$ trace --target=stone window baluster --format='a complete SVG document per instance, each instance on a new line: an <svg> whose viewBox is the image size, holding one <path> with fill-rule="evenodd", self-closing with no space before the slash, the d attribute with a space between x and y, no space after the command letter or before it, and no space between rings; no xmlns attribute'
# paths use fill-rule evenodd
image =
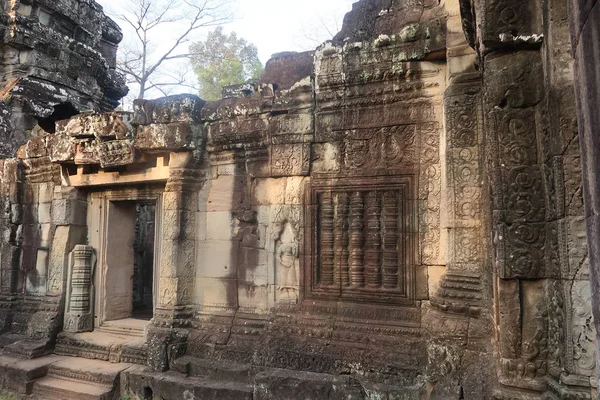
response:
<svg viewBox="0 0 600 400"><path fill-rule="evenodd" d="M346 287L350 285L349 263L349 257L348 244L349 240L348 233L348 194L345 192L341 192L337 194L337 197L335 223L334 244L335 254L335 273L336 283L341 285L342 287Z"/></svg>
<svg viewBox="0 0 600 400"><path fill-rule="evenodd" d="M380 219L381 215L381 200L378 195L377 191L369 191L366 196L366 229L365 262L365 276L366 286L370 288L380 288L382 283L381 262L380 263L381 253L381 223Z"/></svg>
<svg viewBox="0 0 600 400"><path fill-rule="evenodd" d="M71 255L71 270L69 286L67 293L67 311L65 315L65 331L70 332L83 332L93 330L91 291L91 279L93 272L93 258L94 254L92 246L80 245L76 245Z"/></svg>
<svg viewBox="0 0 600 400"><path fill-rule="evenodd" d="M398 206L398 193L395 191L386 191L383 196L383 213L382 217L383 225L383 287L386 289L393 289L397 287L398 283Z"/></svg>
<svg viewBox="0 0 600 400"><path fill-rule="evenodd" d="M321 195L321 249L321 286L330 286L334 285L334 206L331 192L326 192Z"/></svg>
<svg viewBox="0 0 600 400"><path fill-rule="evenodd" d="M350 212L351 210L350 225L350 277L351 285L355 287L363 287L365 283L364 268L364 201L362 192L356 191L351 194Z"/></svg>

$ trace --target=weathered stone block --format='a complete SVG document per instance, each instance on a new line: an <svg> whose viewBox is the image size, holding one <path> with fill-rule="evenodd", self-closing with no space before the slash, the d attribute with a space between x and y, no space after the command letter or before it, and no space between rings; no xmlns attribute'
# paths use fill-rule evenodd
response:
<svg viewBox="0 0 600 400"><path fill-rule="evenodd" d="M255 379L254 392L254 399L257 400L288 400L297 399L298 394L302 393L303 397L314 399L318 399L343 400L363 399L364 397L362 388L359 382L355 379L351 377L335 377L330 375L295 371L279 370L271 370L271 371L258 374Z"/></svg>
<svg viewBox="0 0 600 400"><path fill-rule="evenodd" d="M233 226L232 215L230 211L217 211L213 212L206 212L207 228L207 240L221 240L226 241L232 239L232 228Z"/></svg>
<svg viewBox="0 0 600 400"><path fill-rule="evenodd" d="M49 157L52 162L61 162L73 160L75 156L75 150L76 146L73 142L68 134L64 133L65 134L55 134L50 136L48 141Z"/></svg>
<svg viewBox="0 0 600 400"><path fill-rule="evenodd" d="M140 150L168 150L172 151L194 149L198 139L202 139L203 129L201 125L191 124L188 122L177 122L173 123L146 125L138 127L135 143L135 147Z"/></svg>
<svg viewBox="0 0 600 400"><path fill-rule="evenodd" d="M238 266L238 261L239 243L226 240L216 240L211 239L197 244L198 250L198 267L196 272L198 276L213 278L235 277Z"/></svg>
<svg viewBox="0 0 600 400"><path fill-rule="evenodd" d="M134 116L133 125L167 124L178 122L184 122L189 123L193 122L198 123L202 122L201 115L201 110L206 102L196 96L188 94L181 94L167 97L155 100L138 100L134 101Z"/></svg>
<svg viewBox="0 0 600 400"><path fill-rule="evenodd" d="M131 124L133 117L131 113L123 112L112 112L101 114L82 114L74 117L68 120L58 121L56 124L56 134L79 138L87 138L94 137L109 140L113 139L120 140L134 137L135 131Z"/></svg>
<svg viewBox="0 0 600 400"><path fill-rule="evenodd" d="M523 2L516 0L502 0L498 1L487 1L482 5L483 13L481 25L481 32L483 44L488 48L493 49L510 49L522 47L537 46L541 45L544 32L542 22L543 13L542 8L538 3Z"/></svg>
<svg viewBox="0 0 600 400"><path fill-rule="evenodd" d="M278 205L285 204L287 178L279 178L277 179L255 179L252 188L254 200L253 203L257 205Z"/></svg>

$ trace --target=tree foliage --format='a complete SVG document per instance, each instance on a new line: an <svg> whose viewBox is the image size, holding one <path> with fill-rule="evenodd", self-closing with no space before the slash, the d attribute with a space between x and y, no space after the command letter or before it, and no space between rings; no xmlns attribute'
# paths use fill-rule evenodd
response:
<svg viewBox="0 0 600 400"><path fill-rule="evenodd" d="M259 78L263 71L263 66L258 57L258 52L256 46L239 37L234 31L227 35L223 31L222 27L218 27L209 33L205 41L193 43L190 47L192 65L197 76L200 88L200 97L209 100L217 100L221 98L221 91L222 87L246 82L247 80Z"/></svg>
<svg viewBox="0 0 600 400"><path fill-rule="evenodd" d="M231 18L225 7L230 0L125 0L124 11L118 18L125 22L126 31L132 32L133 40L124 46L118 65L119 69L128 77L128 83L136 83L139 87L137 98L144 98L147 92L152 89L160 90L164 95L168 94L168 88L185 84L185 72L176 69L177 60L183 60L191 56L185 45L190 42L190 37L201 28L216 26L228 22Z"/></svg>

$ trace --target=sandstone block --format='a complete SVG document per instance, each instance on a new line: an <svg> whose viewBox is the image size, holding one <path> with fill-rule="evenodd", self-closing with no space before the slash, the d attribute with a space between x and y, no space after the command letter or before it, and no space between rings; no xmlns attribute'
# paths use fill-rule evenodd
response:
<svg viewBox="0 0 600 400"><path fill-rule="evenodd" d="M255 379L254 400L266 400L295 399L300 392L306 399L350 400L364 399L361 384L353 378L349 377L335 377L330 375L314 373L294 371L280 370L275 369L268 372L258 374Z"/></svg>
<svg viewBox="0 0 600 400"><path fill-rule="evenodd" d="M210 278L232 278L237 276L239 244L236 242L230 241L208 240L204 242L199 242L197 251L198 257L198 266L196 272L198 276Z"/></svg>
<svg viewBox="0 0 600 400"><path fill-rule="evenodd" d="M233 226L232 215L230 211L217 211L213 212L206 212L207 240L216 240L227 241L232 239L232 228Z"/></svg>
<svg viewBox="0 0 600 400"><path fill-rule="evenodd" d="M285 204L286 186L287 180L284 178L270 178L266 179L255 179L253 185L253 195L254 199L253 203L257 205L276 205Z"/></svg>
<svg viewBox="0 0 600 400"><path fill-rule="evenodd" d="M134 113L135 115L133 123L136 125L165 124L176 122L201 122L201 110L206 102L198 97L193 95L185 94L180 95L176 95L154 100L138 100L134 101Z"/></svg>
<svg viewBox="0 0 600 400"><path fill-rule="evenodd" d="M140 150L148 151L155 150L162 150L177 151L196 148L196 140L202 137L203 133L202 125L192 124L188 122L175 122L173 123L145 125L138 127L135 143L135 147Z"/></svg>

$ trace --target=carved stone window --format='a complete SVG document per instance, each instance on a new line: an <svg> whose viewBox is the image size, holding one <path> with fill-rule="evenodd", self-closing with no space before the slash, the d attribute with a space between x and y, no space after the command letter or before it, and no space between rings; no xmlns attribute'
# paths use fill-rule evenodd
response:
<svg viewBox="0 0 600 400"><path fill-rule="evenodd" d="M416 232L413 213L414 191L411 176L398 177L345 179L313 184L310 190L311 207L308 224L310 244L307 248L305 278L307 298L344 300L364 302L408 304L414 299L414 237Z"/></svg>

